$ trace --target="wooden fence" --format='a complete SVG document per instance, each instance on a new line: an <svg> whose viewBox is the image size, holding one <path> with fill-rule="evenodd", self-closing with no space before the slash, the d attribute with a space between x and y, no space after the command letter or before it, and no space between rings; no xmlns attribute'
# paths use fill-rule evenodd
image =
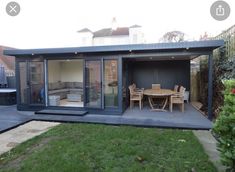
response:
<svg viewBox="0 0 235 172"><path fill-rule="evenodd" d="M208 61L206 56L201 56L199 57L200 61L200 70L198 71L192 71L191 69L191 100L193 101L197 101L201 102L204 106L203 105L204 110L206 110L207 104L207 84L208 80L207 76L208 68ZM225 58L229 59L230 58L235 58L235 25L233 25L233 26L229 28L213 38L211 39L215 40L222 39L226 42L223 48L224 52ZM220 55L221 48L219 48L213 51L214 63L217 59L221 58ZM214 99L216 99L215 96Z"/></svg>
<svg viewBox="0 0 235 172"><path fill-rule="evenodd" d="M224 31L220 34L213 38L216 39L223 39L225 42L225 47L224 45L225 50L225 54L227 58L234 58L235 54L235 25L232 26L228 29ZM220 50L215 50L215 52L214 56L217 57L218 57L218 51Z"/></svg>

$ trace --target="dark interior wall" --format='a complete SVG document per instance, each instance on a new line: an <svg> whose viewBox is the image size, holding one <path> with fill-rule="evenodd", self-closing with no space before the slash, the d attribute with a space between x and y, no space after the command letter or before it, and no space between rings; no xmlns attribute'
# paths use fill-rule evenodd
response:
<svg viewBox="0 0 235 172"><path fill-rule="evenodd" d="M176 61L149 61L145 62L141 61L136 62L129 62L129 76L132 82L132 83L136 83L137 87L142 88L146 88L144 89L151 88L152 83L157 83L161 84L161 88L172 89L174 88L174 85L181 85L185 87L186 87L186 91L190 89L190 62L189 60L185 61L179 60L181 61L174 60Z"/></svg>

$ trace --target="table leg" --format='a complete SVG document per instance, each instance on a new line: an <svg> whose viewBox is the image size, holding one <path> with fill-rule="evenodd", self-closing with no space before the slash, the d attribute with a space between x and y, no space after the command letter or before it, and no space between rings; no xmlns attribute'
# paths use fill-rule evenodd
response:
<svg viewBox="0 0 235 172"><path fill-rule="evenodd" d="M151 108L153 110L154 109L153 105L152 98L151 96L148 96L148 100Z"/></svg>
<svg viewBox="0 0 235 172"><path fill-rule="evenodd" d="M164 104L162 108L162 110L166 111L165 108L167 104L168 100L168 97L165 97Z"/></svg>
<svg viewBox="0 0 235 172"><path fill-rule="evenodd" d="M151 108L151 111L166 111L165 108L167 104L168 101L167 98L164 100L162 108L157 108L153 107L157 104L154 104L152 96L148 96L148 100Z"/></svg>

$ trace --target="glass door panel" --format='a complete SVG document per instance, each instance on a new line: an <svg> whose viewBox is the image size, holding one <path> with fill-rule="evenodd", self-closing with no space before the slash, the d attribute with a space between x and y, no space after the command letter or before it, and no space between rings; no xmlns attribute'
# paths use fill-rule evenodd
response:
<svg viewBox="0 0 235 172"><path fill-rule="evenodd" d="M27 73L27 62L19 62L19 73L20 89L19 87L20 91L19 90L20 98L20 104L27 104L28 102L28 90L29 86L28 88Z"/></svg>
<svg viewBox="0 0 235 172"><path fill-rule="evenodd" d="M104 101L105 107L118 107L118 61L116 60L104 60Z"/></svg>
<svg viewBox="0 0 235 172"><path fill-rule="evenodd" d="M29 69L30 89L30 104L37 104L39 105L44 104L45 95L44 92L45 92L44 89L44 63L42 62L29 62Z"/></svg>
<svg viewBox="0 0 235 172"><path fill-rule="evenodd" d="M85 80L86 80L85 84L86 92L86 107L97 108L101 108L102 102L102 88L101 69L101 61L99 60L88 60L90 61L86 61L85 67L86 75Z"/></svg>

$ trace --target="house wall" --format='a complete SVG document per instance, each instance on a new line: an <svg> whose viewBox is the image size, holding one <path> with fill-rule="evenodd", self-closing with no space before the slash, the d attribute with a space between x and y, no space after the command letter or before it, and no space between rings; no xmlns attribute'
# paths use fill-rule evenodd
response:
<svg viewBox="0 0 235 172"><path fill-rule="evenodd" d="M129 70L130 68L129 73L132 83L136 83L138 88L151 88L152 83L157 83L161 84L161 87L164 88L169 89L173 89L175 84L185 86L187 91L188 90L190 89L190 61L181 61L183 60L178 61L174 60L176 61L151 61L145 62L141 61L137 62L128 62L131 64Z"/></svg>
<svg viewBox="0 0 235 172"><path fill-rule="evenodd" d="M144 38L144 34L142 30L142 27L137 27L133 28L130 28L129 31L129 40L130 44L134 44L143 43L145 42Z"/></svg>
<svg viewBox="0 0 235 172"><path fill-rule="evenodd" d="M102 37L97 37L93 38L93 44L94 46L99 45L118 45L125 44L129 44L129 37L128 35L126 36L118 36Z"/></svg>
<svg viewBox="0 0 235 172"><path fill-rule="evenodd" d="M78 33L78 37L77 41L78 39L77 46L92 46L93 42L93 34L90 32L80 32Z"/></svg>

